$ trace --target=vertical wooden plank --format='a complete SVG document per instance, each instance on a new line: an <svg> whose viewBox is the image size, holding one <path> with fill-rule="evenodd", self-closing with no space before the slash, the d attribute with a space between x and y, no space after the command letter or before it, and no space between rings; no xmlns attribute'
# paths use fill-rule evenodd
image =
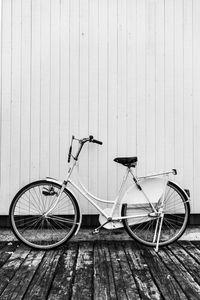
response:
<svg viewBox="0 0 200 300"><path fill-rule="evenodd" d="M183 176L184 159L183 154L184 150L183 145L183 136L184 138L183 131L184 126L183 105L183 1L179 0L174 2L174 81L175 115L174 126L175 126L174 130L175 138L175 167L178 171L178 176L175 178L182 184Z"/></svg>
<svg viewBox="0 0 200 300"><path fill-rule="evenodd" d="M127 28L126 19L126 6L123 0L119 0L117 3L118 7L118 12L117 19L118 17L117 48L117 132L117 151L118 156L126 156L127 146L127 137L126 133L127 125L127 86L126 82L127 78L127 52L126 54L127 46L127 39L126 32ZM118 164L117 172L118 186L120 185L124 171L124 167Z"/></svg>
<svg viewBox="0 0 200 300"><path fill-rule="evenodd" d="M155 155L156 159L155 164L157 171L164 170L164 153L165 141L164 122L165 118L164 117L165 112L164 109L164 40L164 34L165 34L164 30L165 26L164 21L165 23L164 14L164 0L156 1L156 30L155 37L156 41L155 50L156 54L155 63L156 64L155 69L155 83L156 87L155 88L155 119L156 117L155 124Z"/></svg>
<svg viewBox="0 0 200 300"><path fill-rule="evenodd" d="M50 48L51 46L50 55L50 175L55 176L53 177L59 178L60 168L60 156L59 158L60 152L60 75L59 71L60 67L59 59L60 53L59 54L60 40L60 4L59 0L51 1L51 13L50 36Z"/></svg>
<svg viewBox="0 0 200 300"><path fill-rule="evenodd" d="M145 128L146 119L145 102L146 93L145 86L146 67L145 54L145 0L140 0L142 1L137 1L137 66L136 64L137 72L138 85L137 90L137 144L137 151L139 155L138 160L139 158L138 169L138 175L144 174L145 172L146 159L145 138L146 137Z"/></svg>
<svg viewBox="0 0 200 300"><path fill-rule="evenodd" d="M0 4L0 45L1 43L0 52L0 116L2 116L2 44L3 40L2 33L3 17L3 11L2 9L3 5L3 1L1 1ZM2 128L2 122L0 122L0 170L1 168L1 160L2 144L1 140ZM1 181L1 171L0 173L0 183ZM0 186L0 192L1 190L1 184Z"/></svg>
<svg viewBox="0 0 200 300"><path fill-rule="evenodd" d="M98 0L90 0L88 6L89 13L88 34L89 34L88 39L88 52L89 50L88 57L88 72L89 76L88 97L88 114L89 112L88 120L89 124L88 125L89 134L93 134L94 138L98 138ZM98 151L99 149L97 145L91 144L89 151L89 183L88 188L93 194L97 195L98 189ZM94 209L88 208L90 213L95 211Z"/></svg>
<svg viewBox="0 0 200 300"><path fill-rule="evenodd" d="M30 180L36 180L39 176L39 170L40 136L40 1L35 0L31 4L32 13L31 24L32 33L31 40L31 99L30 108L31 112L30 135L31 140L30 145Z"/></svg>
<svg viewBox="0 0 200 300"><path fill-rule="evenodd" d="M165 148L164 146L165 154L165 169L173 168L174 160L174 121L175 117L174 110L174 1L170 0L165 2L165 87L164 85L165 91Z"/></svg>
<svg viewBox="0 0 200 300"><path fill-rule="evenodd" d="M30 181L30 97L31 89L30 85L31 81L31 25L31 1L22 0L22 25L21 57L23 57L21 64L21 156L20 160L21 170L21 185L23 185Z"/></svg>
<svg viewBox="0 0 200 300"><path fill-rule="evenodd" d="M184 151L184 166L183 170L184 174L183 182L183 186L187 186L191 191L191 197L193 200L193 172L192 168L193 164L193 130L192 132L193 124L193 80L192 73L193 51L193 45L192 40L193 30L192 11L193 7L191 1L185 0L184 3L184 9L183 13L184 21L183 52L183 94L184 124L183 128L184 140L184 145L183 143Z"/></svg>
<svg viewBox="0 0 200 300"><path fill-rule="evenodd" d="M88 119L89 115L88 114L88 55L88 0L80 1L79 24L79 48L80 46L79 52L80 58L79 56L80 61L79 70L79 117L78 121L79 125L79 136L82 138L89 136ZM79 171L81 179L86 187L88 189L88 151L90 151L90 144L85 144L81 152L79 165L81 170ZM82 205L84 204L84 209L88 212L88 203L84 203L81 201Z"/></svg>
<svg viewBox="0 0 200 300"><path fill-rule="evenodd" d="M146 101L145 105L146 115L146 127L145 129L146 133L145 137L146 149L146 171L147 173L155 171L155 140L155 61L156 63L155 53L155 1L146 1L146 31L146 47L145 51L146 67Z"/></svg>
<svg viewBox="0 0 200 300"><path fill-rule="evenodd" d="M126 134L127 146L126 153L128 156L132 156L136 155L137 151L137 98L136 100L137 92L137 62L136 64L137 49L137 1L127 0L127 30L126 53L127 57L126 61L127 83L127 109L126 107L127 113L127 123Z"/></svg>
<svg viewBox="0 0 200 300"><path fill-rule="evenodd" d="M118 166L113 160L117 155L117 52L118 54L117 45L117 25L118 27L117 20L117 13L118 15L117 6L117 0L108 1L108 109L107 113L108 115L108 137L107 141L108 161L108 198L113 200L118 191L117 176L117 170Z"/></svg>
<svg viewBox="0 0 200 300"><path fill-rule="evenodd" d="M69 64L70 72L70 126L70 134L74 134L77 138L79 131L78 133L79 125L78 127L79 109L79 58L80 60L79 53L80 49L79 40L79 1L77 0L73 0L75 1L70 1L70 22L69 26L70 34L70 53L69 58L70 66Z"/></svg>
<svg viewBox="0 0 200 300"><path fill-rule="evenodd" d="M66 175L67 159L67 153L70 142L71 137L71 133L69 131L69 117L70 119L69 112L69 74L69 9L70 1L61 0L60 5L60 59L59 57L60 65L60 163L59 161L60 167L60 178L63 179Z"/></svg>
<svg viewBox="0 0 200 300"><path fill-rule="evenodd" d="M11 75L12 63L11 53L12 45L12 1L4 1L2 8L2 20L3 24L2 29L2 81L1 91L2 95L1 120L1 128L2 132L1 137L1 143L2 147L1 156L1 186L2 200L0 205L1 213L5 214L8 208L6 204L10 196L10 171L11 139L11 110L12 88L12 79Z"/></svg>
<svg viewBox="0 0 200 300"><path fill-rule="evenodd" d="M200 171L199 167L200 161L200 138L199 140L200 124L199 120L200 112L200 107L199 103L200 95L200 84L199 86L200 78L200 55L199 57L200 49L200 37L199 33L200 21L199 17L200 11L200 4L198 0L193 0L193 41L192 39L193 47L193 134L194 138L193 143L194 156L193 157L193 178L194 182L193 189L193 199L194 199L192 212L200 212L200 204L198 200L199 194Z"/></svg>
<svg viewBox="0 0 200 300"><path fill-rule="evenodd" d="M40 61L40 114L41 118L40 129L40 178L42 178L49 175L50 155L50 0L40 1Z"/></svg>
<svg viewBox="0 0 200 300"><path fill-rule="evenodd" d="M108 176L107 171L107 151L108 143L107 134L108 118L107 113L108 97L107 93L108 89L108 49L107 45L108 39L108 17L107 19L108 13L108 2L105 0L99 1L99 21L98 28L99 42L98 46L99 50L98 63L98 69L99 83L98 89L99 105L98 109L99 113L99 122L98 127L99 125L98 133L99 139L104 142L104 146L99 148L98 172L99 172L98 192L102 198L107 198L108 190L107 180Z"/></svg>
<svg viewBox="0 0 200 300"><path fill-rule="evenodd" d="M75 1L70 0L69 5L69 119L70 117L69 128L70 136L75 134L75 137L80 138L79 135L79 84L80 52L79 28L80 1L78 0L73 0ZM77 147L78 143L74 143L73 148L75 154Z"/></svg>
<svg viewBox="0 0 200 300"><path fill-rule="evenodd" d="M12 183L12 191L16 193L19 188L20 166L20 117L21 119L20 110L21 86L21 1L13 1L12 4L12 55L11 62L12 60L11 85L11 91L12 95L11 104L11 145L10 168L11 166L10 173L10 183Z"/></svg>

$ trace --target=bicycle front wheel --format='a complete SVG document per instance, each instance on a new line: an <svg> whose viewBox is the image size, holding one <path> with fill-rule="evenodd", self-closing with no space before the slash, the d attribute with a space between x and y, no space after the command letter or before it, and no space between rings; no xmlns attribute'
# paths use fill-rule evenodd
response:
<svg viewBox="0 0 200 300"><path fill-rule="evenodd" d="M187 225L190 213L190 208L187 195L183 192L181 188L174 183L169 181L167 184L164 199L163 218L160 216L156 216L152 213L152 209L149 203L142 205L139 209L141 216L138 215L137 218L131 218L123 219L123 223L126 230L131 237L135 239L139 242L146 245L154 247L156 246L160 225L161 227L161 232L159 242L159 246L168 245L176 240L181 237L185 230ZM122 216L131 216L135 214L135 208L134 204L124 204L122 207ZM158 212L159 210L161 200L161 198L155 207Z"/></svg>
<svg viewBox="0 0 200 300"><path fill-rule="evenodd" d="M57 247L69 240L76 230L80 220L80 211L76 200L69 190L65 189L57 202L57 200L61 190L61 185L52 181L40 180L29 184L20 190L14 198L11 204L9 215L12 229L17 238L27 245L36 249L45 250L52 249Z"/></svg>

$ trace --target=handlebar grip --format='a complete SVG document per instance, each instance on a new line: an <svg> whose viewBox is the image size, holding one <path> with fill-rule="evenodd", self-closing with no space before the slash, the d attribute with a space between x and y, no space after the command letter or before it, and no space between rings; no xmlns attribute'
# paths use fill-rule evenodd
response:
<svg viewBox="0 0 200 300"><path fill-rule="evenodd" d="M177 170L176 169L172 169L173 174L176 175L177 175Z"/></svg>
<svg viewBox="0 0 200 300"><path fill-rule="evenodd" d="M97 144L102 145L103 143L103 142L93 139L92 142Z"/></svg>
<svg viewBox="0 0 200 300"><path fill-rule="evenodd" d="M71 158L72 146L70 146L69 150L68 159L68 163L69 163Z"/></svg>

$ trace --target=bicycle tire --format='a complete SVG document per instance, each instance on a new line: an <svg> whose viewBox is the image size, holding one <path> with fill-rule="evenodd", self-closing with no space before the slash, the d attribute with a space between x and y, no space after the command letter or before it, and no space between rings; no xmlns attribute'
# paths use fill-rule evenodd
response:
<svg viewBox="0 0 200 300"><path fill-rule="evenodd" d="M74 196L69 190L65 188L61 197L55 208L47 216L43 216L54 204L61 188L61 185L53 181L45 180L37 180L39 181L32 182L25 186L16 194L11 203L9 213L11 227L13 232L18 239L25 244L35 249L46 250L54 249L63 244L71 238L77 229L80 219L80 212L78 204Z"/></svg>
<svg viewBox="0 0 200 300"><path fill-rule="evenodd" d="M164 205L164 214L161 232L159 246L165 246L174 242L182 236L186 229L189 220L190 212L190 207L186 193L177 185L174 182L168 181L165 194ZM122 219L123 224L125 229L130 236L134 239L140 243L148 246L155 247L156 243L155 235L157 218L145 217L138 217L138 224L131 219ZM121 214L123 217L129 215L133 212L133 208L131 208L132 212L130 210L131 204L123 204ZM144 209L145 212L149 211L151 214L152 210L148 202L147 205Z"/></svg>

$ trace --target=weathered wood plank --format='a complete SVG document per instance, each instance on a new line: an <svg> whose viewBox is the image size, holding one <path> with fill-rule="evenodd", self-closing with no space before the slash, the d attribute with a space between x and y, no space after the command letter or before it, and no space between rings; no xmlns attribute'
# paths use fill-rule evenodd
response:
<svg viewBox="0 0 200 300"><path fill-rule="evenodd" d="M1 296L1 299L7 299L12 300L16 299L18 300L23 299L23 298L30 283L45 253L44 251L33 251L28 254L28 255L24 261L18 269L11 281L9 283L4 291Z"/></svg>
<svg viewBox="0 0 200 300"><path fill-rule="evenodd" d="M148 266L143 257L139 248L135 248L133 243L129 242L129 243L124 244L124 250L126 254L129 266L132 272L132 276L134 276L135 280L136 281L139 293L142 299L162 299L162 296L158 288L155 283Z"/></svg>
<svg viewBox="0 0 200 300"><path fill-rule="evenodd" d="M99 240L95 242L89 242L85 241L69 243L67 246L55 251L34 251L24 246L17 243L0 243L0 299L4 300L21 299L46 299L50 300L71 299L75 300L80 299L92 299L96 300L107 299L150 299L155 300L159 299L164 300L173 299L200 299L200 278L199 274L200 256L200 242L182 242L176 243L162 249L157 253L153 249L140 246L130 241L105 241Z"/></svg>
<svg viewBox="0 0 200 300"><path fill-rule="evenodd" d="M155 251L152 249L143 248L142 250L141 248L142 254L151 271L151 273L164 299L168 300L181 299L187 299L186 295L183 292L179 285L176 281L173 276L173 273L169 271L169 270ZM170 260L169 260L167 264L172 264ZM163 252L164 251L160 250L159 254Z"/></svg>
<svg viewBox="0 0 200 300"><path fill-rule="evenodd" d="M58 251L50 251L46 252L39 266L36 271L35 275L25 295L24 299L46 299L47 294L48 295L52 280L53 280L54 275L61 252L61 250L56 250Z"/></svg>
<svg viewBox="0 0 200 300"><path fill-rule="evenodd" d="M200 241L192 241L192 242L195 246L196 248L200 249Z"/></svg>
<svg viewBox="0 0 200 300"><path fill-rule="evenodd" d="M118 247L112 243L110 246L110 254L112 262L113 271L115 283L117 298L122 299L140 299L140 297L133 278L131 276L131 271L129 267L127 269L127 260L124 252L123 249L116 248Z"/></svg>
<svg viewBox="0 0 200 300"><path fill-rule="evenodd" d="M177 247L177 245L173 245L173 244L169 246L169 248L180 262L182 263L187 270L198 284L200 285L200 278L199 274L200 264L186 251L181 247ZM199 260L200 258L200 250L199 252ZM196 257L197 259L197 254ZM200 260L199 261L200 263Z"/></svg>
<svg viewBox="0 0 200 300"><path fill-rule="evenodd" d="M173 277L173 281L175 279L178 283L180 288L181 288L185 295L181 295L181 299L199 299L200 297L200 289L199 285L195 282L191 275L187 272L186 268L182 265L173 252L167 249L164 250L160 250L158 254L161 259L162 257L162 259L164 263L167 267L170 272L170 277L174 276Z"/></svg>
<svg viewBox="0 0 200 300"><path fill-rule="evenodd" d="M200 250L197 248L196 247L194 244L188 241L182 241L184 242L179 242L179 243L189 254L191 256L198 262L200 263Z"/></svg>
<svg viewBox="0 0 200 300"><path fill-rule="evenodd" d="M75 278L72 291L72 298L70 299L75 300L80 299L84 300L92 299L93 290L92 285L93 287L93 244L90 242L84 242L80 244L77 260L75 272Z"/></svg>
<svg viewBox="0 0 200 300"><path fill-rule="evenodd" d="M48 298L48 300L61 299L70 299L71 295L72 285L74 278L75 274L74 273L76 265L78 249L78 245L77 243L73 243L68 246L68 248L62 253L57 266L55 277L52 284L50 292Z"/></svg>
<svg viewBox="0 0 200 300"><path fill-rule="evenodd" d="M110 256L107 243L101 243L99 242L95 244L94 249L94 299L100 299L98 300L109 299L116 299L116 296L114 282L112 269Z"/></svg>
<svg viewBox="0 0 200 300"><path fill-rule="evenodd" d="M136 299L140 299L140 295L135 281L135 277L133 276L132 271L128 262L127 257L123 248L122 243L117 243L116 241L115 245L116 253L115 251L116 256L116 260L119 262L121 270L122 270L122 274L124 282L124 285L126 293L127 299L131 299L129 300Z"/></svg>
<svg viewBox="0 0 200 300"><path fill-rule="evenodd" d="M18 249L12 254L8 260L3 266L0 270L0 279L1 277L0 286L0 294L2 293L10 281L13 277L20 266L23 262L25 258L26 258L30 251L31 250L26 248L22 246L20 248L16 248Z"/></svg>
<svg viewBox="0 0 200 300"><path fill-rule="evenodd" d="M6 246L7 244L7 242L3 241L5 242L0 242L0 250Z"/></svg>
<svg viewBox="0 0 200 300"><path fill-rule="evenodd" d="M1 243L0 248L0 269L3 266L8 259L13 253L15 251L18 244L16 243L9 243L11 244L4 242L6 243Z"/></svg>

